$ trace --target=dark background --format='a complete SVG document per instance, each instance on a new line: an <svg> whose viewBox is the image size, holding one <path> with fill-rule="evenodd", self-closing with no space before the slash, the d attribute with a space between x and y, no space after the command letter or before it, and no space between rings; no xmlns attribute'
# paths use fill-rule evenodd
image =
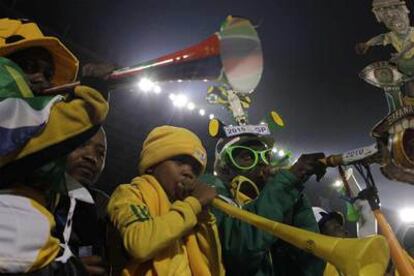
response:
<svg viewBox="0 0 414 276"><path fill-rule="evenodd" d="M385 31L372 14L370 1L328 0L301 1L297 0L226 1L222 0L199 1L189 0L159 1L148 0L88 1L74 0L70 1L2 0L0 6L2 16L28 18L38 22L46 34L58 36L83 62L109 62L124 66L131 65L175 51L197 43L218 30L221 23L230 14L248 18L257 26L262 43L264 59L264 70L262 79L253 96L253 104L249 112L251 123L258 123L271 109L279 112L286 122L286 128L274 134L278 145L293 152L295 157L306 152L338 153L373 143L369 133L374 124L387 114L387 105L382 91L367 84L358 78L358 72L371 62L388 58L392 48L375 47L365 56L357 56L354 51L354 44ZM107 166L98 184L109 193L119 184L127 182L137 174L136 166L141 145L148 131L158 125L171 124L190 128L202 137L209 151L211 164L215 141L207 135L208 118L186 110L179 110L171 105L167 94L180 92L184 93L196 103L226 121L228 116L225 110L207 104L205 100L206 87L203 83L184 82L162 85L163 91L160 95L140 93L136 88L114 91L111 96L111 110L105 126L109 144ZM414 186L388 181L373 167L384 209L395 226L399 224L395 212L404 207L413 207ZM343 204L330 184L339 177L333 168L321 183L310 181L307 185L307 192L314 204L330 209L343 209ZM408 8L414 10L410 0Z"/></svg>

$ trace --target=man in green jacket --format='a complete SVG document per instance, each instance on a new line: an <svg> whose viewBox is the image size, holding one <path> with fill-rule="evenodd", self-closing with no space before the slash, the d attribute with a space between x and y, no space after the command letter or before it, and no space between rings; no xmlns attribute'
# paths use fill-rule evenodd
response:
<svg viewBox="0 0 414 276"><path fill-rule="evenodd" d="M303 183L312 175L316 173L318 180L325 174L325 167L318 160L324 157L323 153L302 155L295 164L288 169L281 169L276 173L272 172L272 162L275 155L272 151L274 141L267 136L261 136L248 134L229 138L220 139L216 146L215 174L219 177L208 175L203 176L201 180L215 186L219 194L228 198L230 202L237 205L241 208L269 219L314 232L319 232L317 223L313 214L311 206L307 198L303 193ZM227 215L216 209L212 211L216 216L219 229L223 252L223 257L227 275L322 275L325 263L319 259L280 240L276 237Z"/></svg>

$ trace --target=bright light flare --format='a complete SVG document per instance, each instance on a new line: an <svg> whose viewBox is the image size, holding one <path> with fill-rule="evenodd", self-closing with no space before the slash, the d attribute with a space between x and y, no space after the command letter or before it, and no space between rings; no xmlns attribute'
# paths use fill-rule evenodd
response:
<svg viewBox="0 0 414 276"><path fill-rule="evenodd" d="M209 114L209 119L211 120L215 117L214 114Z"/></svg>
<svg viewBox="0 0 414 276"><path fill-rule="evenodd" d="M140 90L144 92L148 92L153 89L154 85L155 85L154 82L147 78L143 78L138 82L138 86Z"/></svg>
<svg viewBox="0 0 414 276"><path fill-rule="evenodd" d="M195 104L193 102L189 102L187 105L187 109L191 111L195 109Z"/></svg>
<svg viewBox="0 0 414 276"><path fill-rule="evenodd" d="M278 153L279 156L282 157L286 155L284 154L286 154L284 150L279 150Z"/></svg>
<svg viewBox="0 0 414 276"><path fill-rule="evenodd" d="M156 94L160 94L162 91L161 87L157 85L154 85L153 90L154 93Z"/></svg>
<svg viewBox="0 0 414 276"><path fill-rule="evenodd" d="M203 116L204 116L206 112L205 111L204 109L200 109L199 112L200 115Z"/></svg>
<svg viewBox="0 0 414 276"><path fill-rule="evenodd" d="M343 183L341 180L336 180L332 185L337 188L338 188L342 187Z"/></svg>
<svg viewBox="0 0 414 276"><path fill-rule="evenodd" d="M182 108L186 106L188 101L188 99L185 95L181 94L177 95L176 94L174 101L173 99L173 104L175 107Z"/></svg>
<svg viewBox="0 0 414 276"><path fill-rule="evenodd" d="M414 208L407 208L400 210L399 216L400 214L400 219L405 223L409 223L414 222Z"/></svg>

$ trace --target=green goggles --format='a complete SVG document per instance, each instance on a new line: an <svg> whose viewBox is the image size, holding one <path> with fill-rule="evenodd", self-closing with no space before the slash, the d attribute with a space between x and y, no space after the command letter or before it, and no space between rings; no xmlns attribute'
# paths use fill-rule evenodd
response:
<svg viewBox="0 0 414 276"><path fill-rule="evenodd" d="M275 155L272 149L258 150L253 149L249 147L243 146L230 146L225 149L225 152L233 165L238 169L243 170L249 170L255 167L260 161L267 165L274 165L280 162L280 157L279 159L275 158Z"/></svg>

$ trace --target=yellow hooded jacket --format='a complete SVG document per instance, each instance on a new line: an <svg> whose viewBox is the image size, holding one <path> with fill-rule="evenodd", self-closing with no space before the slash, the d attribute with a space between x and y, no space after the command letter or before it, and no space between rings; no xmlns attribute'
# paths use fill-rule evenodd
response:
<svg viewBox="0 0 414 276"><path fill-rule="evenodd" d="M152 175L143 175L132 180L131 184L120 185L112 195L108 207L109 218L121 235L124 247L130 256L129 262L123 270L121 275L196 275L200 276L215 275L224 275L224 269L221 262L221 250L215 218L209 214L201 219L196 217L201 214L201 206L198 200L191 196L182 201L178 200L172 204L158 181Z"/></svg>

